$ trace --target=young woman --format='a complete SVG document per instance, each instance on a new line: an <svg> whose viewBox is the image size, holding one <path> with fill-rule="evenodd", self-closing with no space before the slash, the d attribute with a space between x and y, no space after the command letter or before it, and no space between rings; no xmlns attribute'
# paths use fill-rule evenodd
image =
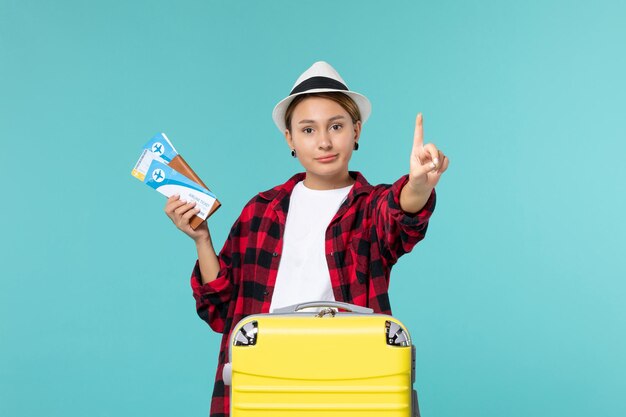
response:
<svg viewBox="0 0 626 417"><path fill-rule="evenodd" d="M450 161L434 144L423 144L422 115L417 116L408 174L391 185L370 185L360 173L347 170L352 152L358 149L362 125L369 116L371 107L367 98L350 90L336 71L326 62L317 62L298 78L289 96L278 103L273 112L274 121L284 135L292 156L297 158L306 172L297 174L283 184L260 193L250 200L233 226L219 256L214 249L206 222L196 230L191 229L188 222L198 212L193 203L187 203L174 196L167 200L165 211L178 228L195 241L199 257L190 279L198 313L216 332L223 333L210 415L214 417L229 415L229 393L222 380L222 368L227 359L229 333L233 325L248 315L270 312L279 307L307 301L334 300L370 307L377 313L391 314L388 292L390 271L400 256L410 251L425 235L429 219L435 205L435 187Z"/></svg>

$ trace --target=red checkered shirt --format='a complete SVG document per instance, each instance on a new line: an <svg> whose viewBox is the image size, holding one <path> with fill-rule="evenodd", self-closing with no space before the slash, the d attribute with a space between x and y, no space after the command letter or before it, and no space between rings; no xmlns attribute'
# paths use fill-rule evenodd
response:
<svg viewBox="0 0 626 417"><path fill-rule="evenodd" d="M202 285L197 262L192 274L191 283L198 314L215 331L223 334L220 350L210 413L210 417L225 417L229 415L229 391L222 378L222 370L228 356L228 341L232 327L248 315L268 312L280 262L285 224L291 191L298 182L304 180L305 174L300 172L283 184L255 196L245 207L232 228L219 256L220 270L215 281ZM404 176L391 185L384 184L371 186L359 172L350 172L356 182L327 228L325 242L325 251L335 300L372 308L377 313L391 314L388 290L390 271L400 256L410 251L425 235L429 219L435 206L435 194L434 189L424 208L416 214L406 214L401 210L399 202L400 191L409 178Z"/></svg>

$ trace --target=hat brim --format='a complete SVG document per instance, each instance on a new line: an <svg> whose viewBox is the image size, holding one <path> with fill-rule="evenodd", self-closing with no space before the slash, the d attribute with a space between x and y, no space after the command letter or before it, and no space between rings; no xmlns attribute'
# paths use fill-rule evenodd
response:
<svg viewBox="0 0 626 417"><path fill-rule="evenodd" d="M286 131L285 118L285 114L288 107L295 97L306 94L310 94L326 92L339 92L344 94L353 99L358 107L361 114L361 120L363 124L369 117L371 113L371 102L365 97L357 92L326 88L322 88L318 89L312 89L291 95L280 101L273 110L272 115L274 122L282 134Z"/></svg>

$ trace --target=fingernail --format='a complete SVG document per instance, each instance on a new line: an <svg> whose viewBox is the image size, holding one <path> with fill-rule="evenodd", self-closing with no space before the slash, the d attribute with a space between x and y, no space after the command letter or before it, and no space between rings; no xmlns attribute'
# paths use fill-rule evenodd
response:
<svg viewBox="0 0 626 417"><path fill-rule="evenodd" d="M437 165L439 164L439 160L438 158L434 158L433 162L436 166Z"/></svg>
<svg viewBox="0 0 626 417"><path fill-rule="evenodd" d="M436 168L436 164L433 162L431 162L432 169Z"/></svg>

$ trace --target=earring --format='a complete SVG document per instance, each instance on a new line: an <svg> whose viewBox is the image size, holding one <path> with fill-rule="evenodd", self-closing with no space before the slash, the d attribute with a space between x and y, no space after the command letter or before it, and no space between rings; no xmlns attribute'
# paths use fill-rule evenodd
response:
<svg viewBox="0 0 626 417"><path fill-rule="evenodd" d="M296 158L296 153L295 149L292 149L291 152L291 156L294 158Z"/></svg>
<svg viewBox="0 0 626 417"><path fill-rule="evenodd" d="M354 147L354 151L357 151L359 148L359 143L357 142L355 142Z"/></svg>

